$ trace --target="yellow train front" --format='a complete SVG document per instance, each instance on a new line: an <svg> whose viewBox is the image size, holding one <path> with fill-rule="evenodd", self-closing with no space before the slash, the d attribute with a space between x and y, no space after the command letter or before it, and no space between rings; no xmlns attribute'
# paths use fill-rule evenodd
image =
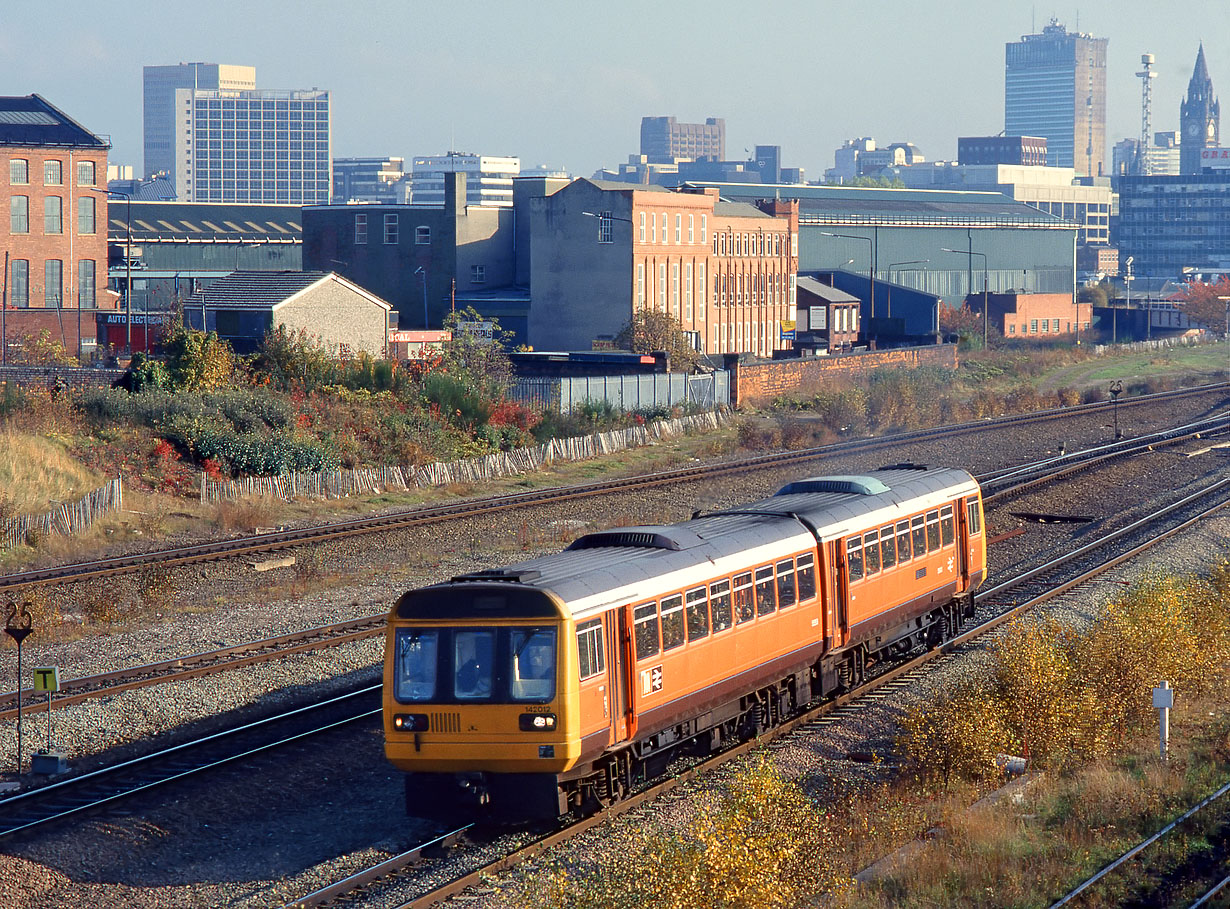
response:
<svg viewBox="0 0 1230 909"><path fill-rule="evenodd" d="M392 611L387 637L384 682L386 755L395 766L410 773L406 778L407 812L427 816L461 806L506 808L519 818L554 817L568 810L560 795L557 776L575 764L580 753L576 692L578 671L576 649L562 645L573 640L574 631L559 602L546 591L514 583L475 577L468 584L462 579L405 593Z"/></svg>

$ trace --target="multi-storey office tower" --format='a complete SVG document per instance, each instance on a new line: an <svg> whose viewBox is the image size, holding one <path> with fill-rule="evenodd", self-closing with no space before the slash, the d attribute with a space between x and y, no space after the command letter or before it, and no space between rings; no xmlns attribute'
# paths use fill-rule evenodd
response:
<svg viewBox="0 0 1230 909"><path fill-rule="evenodd" d="M1053 18L1040 34L1023 36L1021 41L1006 44L1005 111L1005 132L1009 135L1046 137L1049 162L1052 166L1073 167L1079 176L1098 176L1104 173L1106 104L1106 51L1108 40L1081 33L1070 33Z"/></svg>
<svg viewBox="0 0 1230 909"><path fill-rule="evenodd" d="M640 154L648 157L652 163L665 159L685 158L693 160L704 157L720 161L725 160L725 121L721 118L709 118L703 123L678 123L675 117L644 117L641 122L640 145Z"/></svg>
<svg viewBox="0 0 1230 909"><path fill-rule="evenodd" d="M175 106L175 91L181 89L216 90L255 90L255 67L251 66L209 63L180 63L172 65L144 66L143 71L143 104L144 176L149 177L159 173L172 174L175 166L174 128Z"/></svg>
<svg viewBox="0 0 1230 909"><path fill-rule="evenodd" d="M509 207L513 206L513 179L520 174L520 159L516 157L479 155L451 151L444 155L415 157L412 162L410 202L417 206L443 206L445 202L445 184L449 174L462 173L467 174L467 196L465 203L471 205Z"/></svg>
<svg viewBox="0 0 1230 909"><path fill-rule="evenodd" d="M174 102L175 146L173 175L180 202L240 202L286 204L322 204L328 202L331 193L330 98L329 91L216 90L176 89Z"/></svg>

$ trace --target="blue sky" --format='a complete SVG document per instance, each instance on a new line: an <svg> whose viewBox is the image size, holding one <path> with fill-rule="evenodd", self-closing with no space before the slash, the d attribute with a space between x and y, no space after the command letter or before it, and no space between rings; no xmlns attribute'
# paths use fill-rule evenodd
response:
<svg viewBox="0 0 1230 909"><path fill-rule="evenodd" d="M783 145L784 164L805 167L809 179L819 178L843 139L867 135L882 143L913 140L929 160L956 157L956 136L995 134L1003 128L1003 45L1057 17L1069 28L1108 38L1108 144L1140 131L1140 53L1156 54L1153 129L1178 129L1178 108L1202 39L1216 91L1230 94L1230 2L1197 0L1058 3L974 0L726 3L660 0L599 4L586 0L533 2L348 0L60 1L54 15L35 4L6 0L0 13L0 94L40 93L93 131L112 137L112 162L141 164L141 66L199 60L256 65L259 88L329 88L334 94L334 155L411 155L456 150L521 156L524 165L549 164L583 176L636 152L642 115L674 115L685 121L724 116L731 159L757 143Z"/></svg>

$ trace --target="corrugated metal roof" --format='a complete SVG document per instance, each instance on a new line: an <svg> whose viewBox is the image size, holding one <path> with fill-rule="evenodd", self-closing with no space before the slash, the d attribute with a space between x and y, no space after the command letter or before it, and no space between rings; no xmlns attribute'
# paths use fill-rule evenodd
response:
<svg viewBox="0 0 1230 909"><path fill-rule="evenodd" d="M730 217L763 218L773 218L773 216L761 210L752 204L744 202L736 202L724 200L718 200L714 206L714 214Z"/></svg>
<svg viewBox="0 0 1230 909"><path fill-rule="evenodd" d="M133 242L149 245L162 241L184 243L235 242L250 243L301 243L300 206L235 203L191 203L133 200L130 205L113 198L109 206L109 240L114 243L125 242L129 206L131 210Z"/></svg>

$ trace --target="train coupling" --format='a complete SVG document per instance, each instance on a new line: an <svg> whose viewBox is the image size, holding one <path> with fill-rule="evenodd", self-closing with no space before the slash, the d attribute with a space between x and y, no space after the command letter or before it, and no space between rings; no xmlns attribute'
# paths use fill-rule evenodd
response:
<svg viewBox="0 0 1230 909"><path fill-rule="evenodd" d="M490 804L490 791L484 775L476 772L476 774L466 774L459 777L457 781L459 786L461 799L464 804L474 807L482 807Z"/></svg>

